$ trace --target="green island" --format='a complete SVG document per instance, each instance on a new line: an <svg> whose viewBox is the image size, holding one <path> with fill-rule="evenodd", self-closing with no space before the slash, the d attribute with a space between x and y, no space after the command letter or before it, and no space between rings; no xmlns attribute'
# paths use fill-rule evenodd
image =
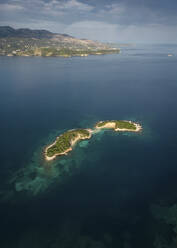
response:
<svg viewBox="0 0 177 248"><path fill-rule="evenodd" d="M98 132L102 129L112 129L115 131L128 131L139 132L142 128L140 124L129 121L113 120L109 121L101 121L97 123L93 129L75 129L69 130L57 137L55 142L45 148L45 152L44 152L46 161L47 160L52 160L56 158L56 156L63 155L67 155L68 152L71 151L74 145L81 140L89 139L93 136L91 135Z"/></svg>
<svg viewBox="0 0 177 248"><path fill-rule="evenodd" d="M96 124L96 127L99 128L112 128L116 130L119 129L118 131L124 130L127 129L128 131L132 131L130 130L135 131L137 128L136 124L137 126L137 124L130 121L124 121L116 120L114 121L101 121Z"/></svg>
<svg viewBox="0 0 177 248"><path fill-rule="evenodd" d="M55 158L58 155L62 155L66 154L70 151L72 150L72 145L73 147L75 143L80 140L89 139L91 136L92 130L88 129L73 129L75 130L71 130L67 131L59 136L54 143L46 148L45 153L47 160L51 160Z"/></svg>

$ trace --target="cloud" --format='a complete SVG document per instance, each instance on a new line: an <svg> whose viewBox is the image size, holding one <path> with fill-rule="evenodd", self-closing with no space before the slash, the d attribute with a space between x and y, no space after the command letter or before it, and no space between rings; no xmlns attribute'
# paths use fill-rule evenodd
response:
<svg viewBox="0 0 177 248"><path fill-rule="evenodd" d="M95 40L99 40L105 42L109 42L130 43L138 43L136 42L143 43L174 43L177 39L177 26L171 26L159 24L135 25L127 25L113 24L105 22L91 21L84 21L80 22L76 22L70 25L65 28L65 32L77 37L82 38L86 38Z"/></svg>
<svg viewBox="0 0 177 248"><path fill-rule="evenodd" d="M111 1L103 0L0 0L0 19L1 25L10 25L16 27L26 27L40 29L48 29L54 32L67 33L80 38L86 38L103 41L119 42L156 42L177 41L177 30L176 26L177 22L177 17L176 13L177 9L177 0L169 0L167 4L166 0L161 0L160 4L153 0L109 0Z"/></svg>
<svg viewBox="0 0 177 248"><path fill-rule="evenodd" d="M33 19L36 17L37 21L39 19L48 19L49 21L59 17L65 16L65 21L64 20L62 21L66 22L72 18L76 18L80 15L84 15L90 12L94 9L94 7L86 3L84 3L78 0L47 0L49 1L43 0L9 0L5 3L0 4L0 11L3 12L3 17L9 18L10 20L11 16L10 15L13 11L13 15L17 14L16 15L17 22L19 18L21 18L26 20ZM19 14L19 10L21 10L21 17ZM1 22L2 21L2 17L0 17ZM15 16L12 17L15 19Z"/></svg>
<svg viewBox="0 0 177 248"><path fill-rule="evenodd" d="M9 12L14 11L19 11L24 9L24 7L20 5L14 4L13 4L4 3L0 4L0 11L8 12L11 11Z"/></svg>
<svg viewBox="0 0 177 248"><path fill-rule="evenodd" d="M105 12L109 14L113 14L118 15L125 13L126 9L125 5L120 3L113 3L105 6Z"/></svg>
<svg viewBox="0 0 177 248"><path fill-rule="evenodd" d="M9 3L4 3L0 4L0 8L4 10L4 11L24 9L23 10L35 11L36 8L41 10L42 11L46 10L54 12L53 11L61 10L64 11L91 11L94 7L88 4L84 3L83 3L77 0L69 0L65 1L55 0L46 1L40 0L25 0L27 1L21 0L11 0L7 2Z"/></svg>
<svg viewBox="0 0 177 248"><path fill-rule="evenodd" d="M93 10L94 7L90 5L80 2L76 0L70 0L66 2L64 2L59 4L61 9L73 9L77 10L76 9L80 11L89 11ZM58 1L54 0L52 1L56 2Z"/></svg>
<svg viewBox="0 0 177 248"><path fill-rule="evenodd" d="M119 42L134 43L174 43L177 39L177 28L176 26L172 26L156 24L152 24L148 25L128 25L130 26L118 25L117 28L118 40Z"/></svg>
<svg viewBox="0 0 177 248"><path fill-rule="evenodd" d="M80 12L87 12L91 11L94 7L87 4L85 4L76 0L70 0L62 2L60 1L54 0L52 0L48 2L42 2L41 6L41 10L42 12L47 14L62 15L67 14L69 11L70 15L71 13L79 11Z"/></svg>
<svg viewBox="0 0 177 248"><path fill-rule="evenodd" d="M160 6L153 5L151 1L150 2L141 0L142 1L134 0L136 1L124 0L126 1L117 0L117 2L110 1L109 3L102 6L102 8L99 8L97 12L97 17L107 22L115 23L123 25L138 25L159 24L170 24L176 25L177 23L177 16L173 14L173 11L170 12L170 14L168 13L169 9L167 8L159 8L162 6L158 5ZM168 1L172 1L174 0L170 0Z"/></svg>
<svg viewBox="0 0 177 248"><path fill-rule="evenodd" d="M65 32L70 34L81 38L85 38L97 40L107 41L115 40L117 36L117 25L104 22L92 21L80 21L82 22L77 22L73 23L66 28L65 31Z"/></svg>

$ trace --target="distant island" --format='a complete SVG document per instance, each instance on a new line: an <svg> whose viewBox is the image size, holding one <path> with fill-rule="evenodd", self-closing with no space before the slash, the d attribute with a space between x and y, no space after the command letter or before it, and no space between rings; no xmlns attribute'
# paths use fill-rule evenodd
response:
<svg viewBox="0 0 177 248"><path fill-rule="evenodd" d="M28 56L59 57L86 56L91 55L97 55L119 53L120 49L113 46L113 45L85 39L78 39L73 37L66 34L59 34L50 32L46 30L17 29L7 26L0 26L0 56Z"/></svg>
<svg viewBox="0 0 177 248"><path fill-rule="evenodd" d="M45 148L44 154L47 161L52 160L56 158L56 156L67 155L67 153L71 151L74 145L81 140L89 139L91 138L93 133L99 132L99 130L104 129L112 129L115 131L126 131L137 132L141 131L142 128L140 124L129 121L112 120L110 121L101 121L97 123L93 129L74 129L67 131L59 136L57 138L55 142Z"/></svg>

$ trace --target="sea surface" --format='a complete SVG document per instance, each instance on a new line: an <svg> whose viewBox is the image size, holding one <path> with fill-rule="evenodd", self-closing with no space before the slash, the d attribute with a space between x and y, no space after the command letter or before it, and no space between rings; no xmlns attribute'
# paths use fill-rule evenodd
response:
<svg viewBox="0 0 177 248"><path fill-rule="evenodd" d="M134 45L126 47L122 46L120 54L96 56L65 58L20 57L0 57L0 248L154 248L177 248L177 45ZM104 131L94 135L92 139L78 143L68 156L60 157L50 162L45 162L43 154L44 148L55 140L58 135L67 130L75 128L92 128L98 120L130 120L140 123L144 129L139 133Z"/></svg>

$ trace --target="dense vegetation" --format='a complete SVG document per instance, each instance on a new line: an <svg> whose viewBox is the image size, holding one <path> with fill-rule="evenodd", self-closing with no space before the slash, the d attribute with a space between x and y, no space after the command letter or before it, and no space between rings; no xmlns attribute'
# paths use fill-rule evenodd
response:
<svg viewBox="0 0 177 248"><path fill-rule="evenodd" d="M125 129L136 130L136 128L135 124L127 121L114 120L112 121L103 121L96 124L98 125L96 126L101 127L105 125L110 122L114 122L115 124L115 129L119 128L121 129Z"/></svg>
<svg viewBox="0 0 177 248"><path fill-rule="evenodd" d="M72 145L72 141L79 136L83 139L88 139L90 136L90 132L86 129L73 129L75 130L70 130L64 133L58 137L56 141L52 146L47 149L46 154L49 157L51 157L57 154L61 154L67 151ZM114 120L110 121L102 121L97 123L96 126L97 127L105 127L103 126L109 123L114 123L115 125L114 129L120 128L121 129L127 129L131 131L132 130L136 130L136 126L134 123L126 121Z"/></svg>
<svg viewBox="0 0 177 248"><path fill-rule="evenodd" d="M45 30L16 29L9 27L0 27L0 55L9 56L63 56L67 57L72 56L86 56L90 54L94 55L100 54L119 53L121 51L117 48L114 48L106 44L90 40L82 39L77 39L71 36L64 34L55 34Z"/></svg>
<svg viewBox="0 0 177 248"><path fill-rule="evenodd" d="M88 130L84 129L76 129L74 130L70 130L66 132L59 136L56 142L53 146L48 149L47 150L47 156L50 157L54 156L56 154L62 153L64 152L71 147L71 141L77 137L79 135L83 138L88 139L90 135Z"/></svg>
<svg viewBox="0 0 177 248"><path fill-rule="evenodd" d="M136 128L135 124L127 121L115 121L116 125L115 128L118 129L116 128L125 129L136 130Z"/></svg>

